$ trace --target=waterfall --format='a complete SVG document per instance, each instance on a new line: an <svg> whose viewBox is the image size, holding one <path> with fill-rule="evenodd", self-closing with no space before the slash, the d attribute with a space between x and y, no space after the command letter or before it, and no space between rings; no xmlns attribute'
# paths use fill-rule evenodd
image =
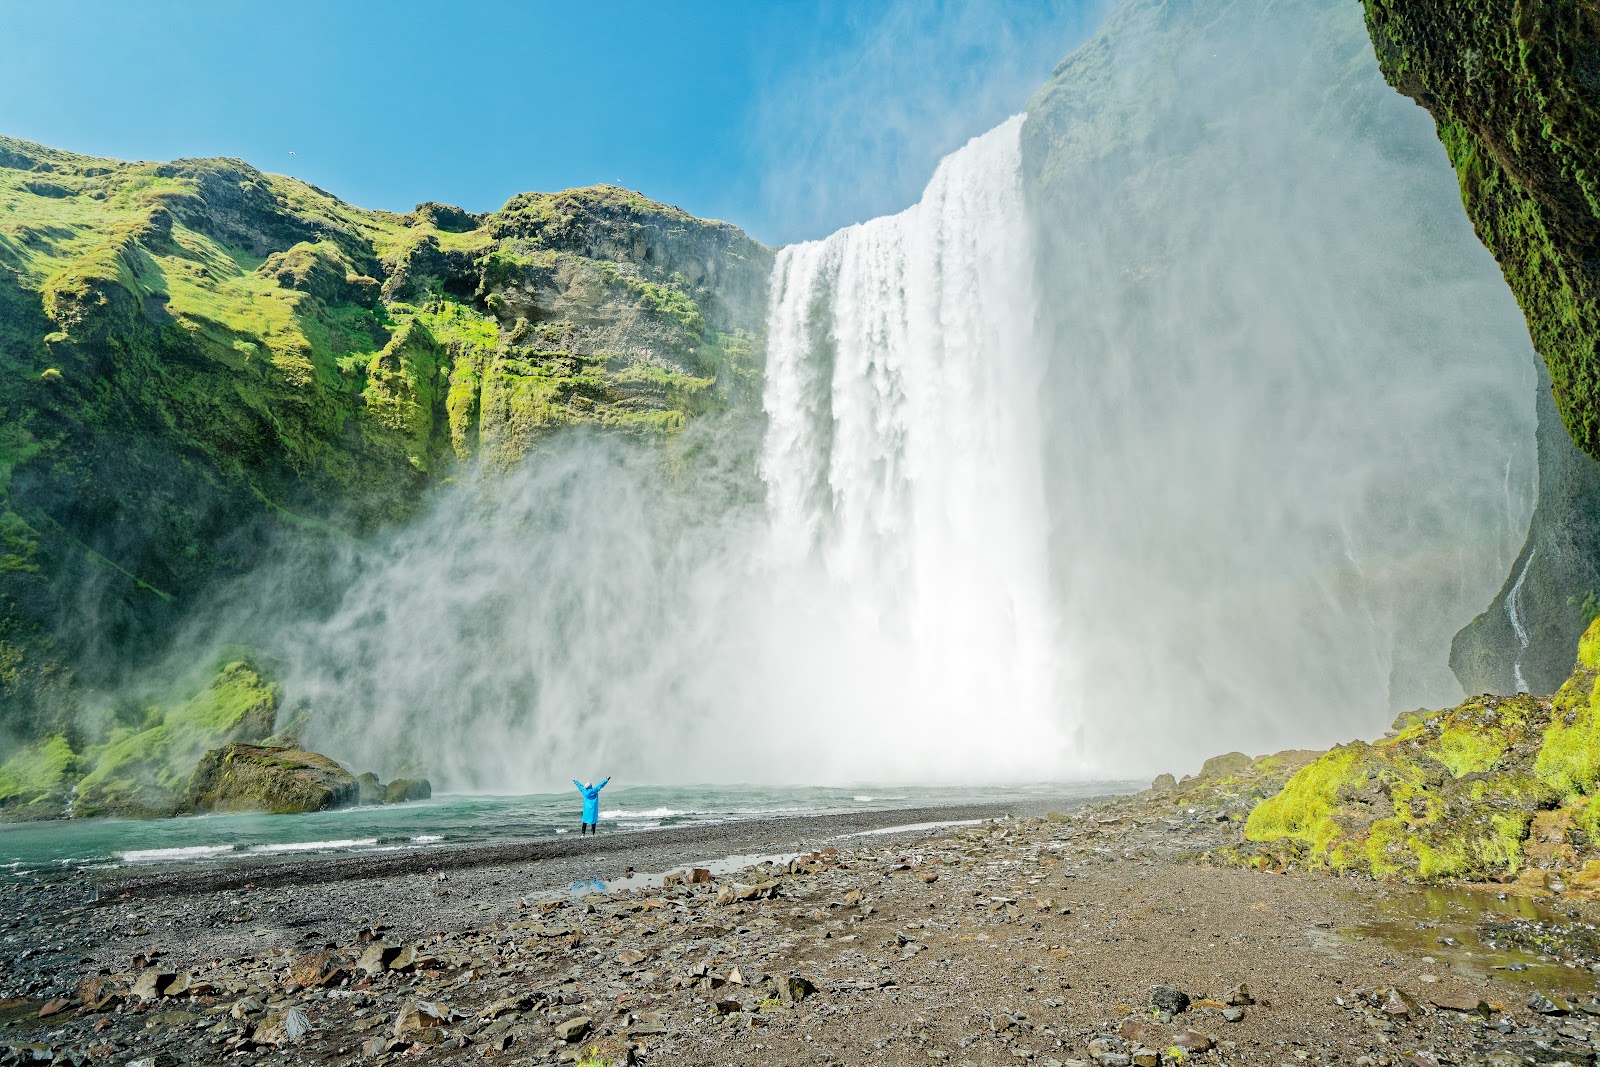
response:
<svg viewBox="0 0 1600 1067"><path fill-rule="evenodd" d="M1518 643L1518 649L1513 661L1513 678L1517 693L1529 693L1529 687L1521 671L1522 658L1530 644L1530 638L1521 615L1521 600L1522 586L1538 550L1530 552L1519 571L1513 586L1504 603L1505 612L1512 627Z"/></svg>
<svg viewBox="0 0 1600 1067"><path fill-rule="evenodd" d="M948 739L982 733L1017 760L1032 741L1052 738L1042 771L1060 773L1062 749L1055 705L1058 640L1049 591L1038 391L1042 375L1030 227L1025 210L1018 149L1023 117L1018 115L944 159L919 202L910 208L780 252L774 273L764 404L769 422L761 466L767 489L773 560L780 572L805 576L795 586L802 596L826 598L858 640L882 648L906 670L902 722Z"/></svg>

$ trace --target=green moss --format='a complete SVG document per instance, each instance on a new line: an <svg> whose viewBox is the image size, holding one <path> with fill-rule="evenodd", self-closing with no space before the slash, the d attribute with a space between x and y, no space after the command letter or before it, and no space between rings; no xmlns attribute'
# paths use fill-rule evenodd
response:
<svg viewBox="0 0 1600 1067"><path fill-rule="evenodd" d="M415 515L429 489L470 460L517 464L551 434L581 426L656 440L679 433L694 417L759 400L761 307L734 308L719 296L722 278L742 292L759 292L770 254L739 232L613 187L519 197L488 218L433 204L406 215L359 209L307 184L226 159L133 164L84 157L0 136L0 708L0 726L29 741L73 728L96 692L161 659L193 606L259 563L281 527L333 537L353 537ZM125 764L159 764L181 739L149 736L120 752Z"/></svg>
<svg viewBox="0 0 1600 1067"><path fill-rule="evenodd" d="M1274 841L1290 838L1305 841L1317 857L1325 856L1341 829L1334 817L1340 789L1363 783L1365 776L1361 768L1361 745L1336 749L1296 773L1278 795L1257 805L1246 821L1245 838L1252 841Z"/></svg>
<svg viewBox="0 0 1600 1067"><path fill-rule="evenodd" d="M1600 37L1593 14L1569 3L1520 4L1513 19L1497 0L1363 0L1368 28L1382 71L1391 84L1429 109L1458 177L1463 203L1483 243L1493 252L1528 321L1530 336L1549 369L1558 410L1574 441L1592 456L1600 456L1600 287L1594 279L1593 255L1600 233L1600 114L1593 106L1594 71L1600 70Z"/></svg>
<svg viewBox="0 0 1600 1067"><path fill-rule="evenodd" d="M279 688L245 660L226 663L205 688L173 706L151 706L140 725L115 729L103 744L89 748L83 759L90 769L78 783L79 801L74 813L86 816L114 814L137 815L172 813L187 789L198 759L207 750L234 740L255 741L271 734L279 706Z"/></svg>
<svg viewBox="0 0 1600 1067"><path fill-rule="evenodd" d="M1524 845L1532 815L1553 803L1557 793L1533 769L1549 723L1550 706L1526 695L1511 698L1479 697L1442 712L1400 716L1396 734L1369 745L1358 743L1333 751L1299 772L1279 795L1262 801L1245 822L1248 847L1237 853L1240 860L1258 859L1422 881L1491 877L1515 872L1525 860Z"/></svg>
<svg viewBox="0 0 1600 1067"><path fill-rule="evenodd" d="M1441 730L1437 741L1436 757L1456 779L1472 773L1489 770L1505 752L1504 738L1497 732L1484 731L1469 724L1455 722Z"/></svg>
<svg viewBox="0 0 1600 1067"><path fill-rule="evenodd" d="M63 803L78 769L78 759L65 735L55 735L40 742L17 749L0 766L0 810L53 802Z"/></svg>

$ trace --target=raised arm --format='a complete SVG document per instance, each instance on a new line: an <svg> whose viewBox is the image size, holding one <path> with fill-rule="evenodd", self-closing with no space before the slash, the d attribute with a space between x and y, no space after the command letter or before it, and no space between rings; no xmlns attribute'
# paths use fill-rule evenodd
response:
<svg viewBox="0 0 1600 1067"><path fill-rule="evenodd" d="M574 786L579 790L583 792L584 786L580 782L575 779L573 781Z"/></svg>

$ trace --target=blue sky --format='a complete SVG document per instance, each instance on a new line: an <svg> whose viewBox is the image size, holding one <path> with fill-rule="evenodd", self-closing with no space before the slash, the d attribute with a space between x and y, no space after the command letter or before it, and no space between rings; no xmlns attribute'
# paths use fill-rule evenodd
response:
<svg viewBox="0 0 1600 1067"><path fill-rule="evenodd" d="M770 244L810 238L913 202L939 157L1019 109L1056 62L1097 24L1106 0L705 0L701 2L416 2L179 0L0 0L0 132L90 154L132 159L225 155L301 177L362 206L403 210L428 198L490 211L516 192L613 181L701 215L733 221Z"/></svg>

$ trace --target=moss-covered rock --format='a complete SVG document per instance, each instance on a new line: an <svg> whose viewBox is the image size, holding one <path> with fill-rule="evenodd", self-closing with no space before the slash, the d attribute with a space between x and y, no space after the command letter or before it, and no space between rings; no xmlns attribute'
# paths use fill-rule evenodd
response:
<svg viewBox="0 0 1600 1067"><path fill-rule="evenodd" d="M1233 820L1240 821L1262 800L1278 792L1295 772L1320 756L1320 752L1309 750L1288 750L1254 758L1238 751L1207 759L1197 774L1178 779L1169 774L1160 775L1148 790L1133 799L1141 806L1169 806L1173 809L1201 808L1212 809Z"/></svg>
<svg viewBox="0 0 1600 1067"><path fill-rule="evenodd" d="M274 746L233 743L205 753L196 767L184 799L184 809L195 812L223 812L256 811L284 814L318 811L357 803L360 789L357 781L349 772L327 756L305 750L291 739Z"/></svg>
<svg viewBox="0 0 1600 1067"><path fill-rule="evenodd" d="M384 788L383 802L387 804L401 803L432 798L431 784L425 779L415 779L403 778L391 782Z"/></svg>
<svg viewBox="0 0 1600 1067"><path fill-rule="evenodd" d="M80 762L66 737L57 735L16 750L0 767L0 821L23 821L61 817L67 813Z"/></svg>
<svg viewBox="0 0 1600 1067"><path fill-rule="evenodd" d="M364 805L376 805L384 802L384 787L377 775L369 771L356 776L358 790L357 803Z"/></svg>
<svg viewBox="0 0 1600 1067"><path fill-rule="evenodd" d="M1539 501L1524 548L1495 603L1457 636L1450 664L1470 692L1547 692L1559 685L1600 588L1600 422L1600 15L1592 6L1567 0L1502 3L1486 0L1363 0L1368 30L1386 80L1430 112L1458 177L1463 204L1481 240L1494 254L1527 319L1531 337L1549 372L1540 388L1554 394L1550 411L1540 407ZM1581 454L1554 438L1553 418L1558 417Z"/></svg>
<svg viewBox="0 0 1600 1067"><path fill-rule="evenodd" d="M1231 858L1262 866L1298 866L1420 881L1510 879L1526 871L1570 871L1578 882L1600 871L1600 678L1600 625L1598 621L1585 632L1574 672L1553 698L1477 696L1450 710L1404 714L1386 739L1337 747L1297 772L1278 794L1257 804L1245 825L1246 842Z"/></svg>

